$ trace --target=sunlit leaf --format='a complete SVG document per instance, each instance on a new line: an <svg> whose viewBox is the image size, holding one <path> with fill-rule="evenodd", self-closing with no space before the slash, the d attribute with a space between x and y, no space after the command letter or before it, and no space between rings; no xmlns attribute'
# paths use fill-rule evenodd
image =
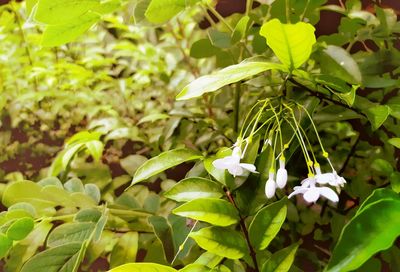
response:
<svg viewBox="0 0 400 272"><path fill-rule="evenodd" d="M158 264L152 263L129 263L112 269L108 272L151 272L149 271L156 272L178 272L174 268Z"/></svg>
<svg viewBox="0 0 400 272"><path fill-rule="evenodd" d="M286 248L282 249L277 252L274 253L264 264L262 268L261 272L288 272L291 267L293 263L299 244L296 243Z"/></svg>
<svg viewBox="0 0 400 272"><path fill-rule="evenodd" d="M132 181L131 185L133 185L144 180L145 180L170 168L178 165L185 162L200 159L203 157L195 151L183 148L179 148L181 149L176 149L164 152L157 156L147 161L141 166L139 168L136 172Z"/></svg>
<svg viewBox="0 0 400 272"><path fill-rule="evenodd" d="M33 219L29 217L24 217L26 218L22 218L18 219L11 224L7 230L6 234L9 239L13 240L21 240L25 238L33 229L34 227L34 223Z"/></svg>
<svg viewBox="0 0 400 272"><path fill-rule="evenodd" d="M204 228L196 232L191 232L190 237L194 239L199 246L208 251L217 255L231 259L238 259L244 256L247 251L246 243L243 237L237 232L227 228L217 227L207 227L209 228Z"/></svg>
<svg viewBox="0 0 400 272"><path fill-rule="evenodd" d="M273 19L262 25L259 33L266 38L268 46L273 50L275 54L283 64L291 70L295 69L299 67L308 60L311 54L313 44L315 44L316 40L314 32L315 28L310 24L302 22L299 22L295 24L283 24L277 19Z"/></svg>

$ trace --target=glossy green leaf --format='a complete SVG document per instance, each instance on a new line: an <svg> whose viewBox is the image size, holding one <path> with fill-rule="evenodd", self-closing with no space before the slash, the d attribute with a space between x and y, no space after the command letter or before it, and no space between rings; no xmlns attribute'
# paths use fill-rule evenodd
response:
<svg viewBox="0 0 400 272"><path fill-rule="evenodd" d="M368 107L365 111L366 115L372 126L372 129L375 130L382 126L388 117L390 113L390 109L388 106L384 105L376 105L376 106L369 108Z"/></svg>
<svg viewBox="0 0 400 272"><path fill-rule="evenodd" d="M67 0L69 1L61 0L39 0L34 19L40 22L51 25L62 25L70 22L75 20L82 15L86 13L91 9L100 5L100 0Z"/></svg>
<svg viewBox="0 0 400 272"><path fill-rule="evenodd" d="M136 260L136 257L138 249L139 234L136 232L128 232L123 234L119 238L117 243L114 247L111 253L110 258L110 267L113 268Z"/></svg>
<svg viewBox="0 0 400 272"><path fill-rule="evenodd" d="M400 195L396 193L392 190L388 188L378 188L380 189L375 189L372 193L360 206L356 214L358 214L362 211L369 205L375 202L385 199L389 199L396 200L400 201Z"/></svg>
<svg viewBox="0 0 400 272"><path fill-rule="evenodd" d="M164 152L157 156L147 161L141 166L139 168L136 172L132 181L131 185L133 185L144 180L145 180L170 168L178 165L185 162L200 159L203 157L195 151L189 149L183 148L179 148L181 149L176 149Z"/></svg>
<svg viewBox="0 0 400 272"><path fill-rule="evenodd" d="M89 29L97 22L100 20L100 16L96 13L92 12L88 12L81 16L66 24L56 25L48 25L45 29L43 35L41 44L45 47L50 47L59 46L66 43L71 42L77 39L81 35Z"/></svg>
<svg viewBox="0 0 400 272"><path fill-rule="evenodd" d="M176 201L181 202L189 201L194 199L203 198L218 198L222 197L224 193L220 185L215 182L208 179L197 177L187 178L178 182L172 187L167 191L164 194L165 197L172 199Z"/></svg>
<svg viewBox="0 0 400 272"><path fill-rule="evenodd" d="M374 202L368 205L351 220L344 228L327 267L326 271L333 272L343 272L355 270L371 257L379 251L389 248L400 234L400 204L400 200L384 199L383 200Z"/></svg>
<svg viewBox="0 0 400 272"><path fill-rule="evenodd" d="M128 263L110 270L109 272L160 272L178 272L174 268L158 264L152 263Z"/></svg>
<svg viewBox="0 0 400 272"><path fill-rule="evenodd" d="M172 231L171 227L167 220L164 217L160 216L153 216L148 219L153 228L155 234L161 243L163 247L164 253L166 259L169 263L173 260L175 253Z"/></svg>
<svg viewBox="0 0 400 272"><path fill-rule="evenodd" d="M389 143L394 146L398 149L400 149L400 138L392 138L388 140L388 144Z"/></svg>
<svg viewBox="0 0 400 272"><path fill-rule="evenodd" d="M249 21L250 21L250 17L248 16L243 16L238 22L236 25L234 30L232 34L231 41L232 44L235 44L244 38L245 38L248 27Z"/></svg>
<svg viewBox="0 0 400 272"><path fill-rule="evenodd" d="M241 258L246 254L247 250L247 246L243 236L239 233L233 230L227 228L217 227L207 227L209 228L204 228L196 232L192 232L189 236L194 239L199 246L204 249L208 251L217 255L231 259L237 259Z"/></svg>
<svg viewBox="0 0 400 272"><path fill-rule="evenodd" d="M47 240L47 245L50 247L55 247L71 242L78 242L82 243L83 242L90 237L93 232L95 228L95 224L92 222L79 222L75 223L66 223L59 226L52 231L49 236Z"/></svg>
<svg viewBox="0 0 400 272"><path fill-rule="evenodd" d="M8 238L12 239L13 240L21 240L25 238L33 229L34 227L34 223L33 219L29 217L24 217L26 218L22 218L18 219L11 224L7 230L6 234Z"/></svg>
<svg viewBox="0 0 400 272"><path fill-rule="evenodd" d="M274 253L264 264L262 268L261 272L285 272L289 271L293 263L299 244L295 243L288 247L280 250L279 251Z"/></svg>
<svg viewBox="0 0 400 272"><path fill-rule="evenodd" d="M277 202L271 204L258 211L250 225L249 230L249 237L251 242L254 247L260 250L264 250L275 237L279 231L286 218L287 211L287 207L286 205L287 199L285 198Z"/></svg>
<svg viewBox="0 0 400 272"><path fill-rule="evenodd" d="M251 60L227 67L211 75L202 76L189 84L176 96L177 100L185 100L193 98L198 97L206 93L213 92L225 86L245 79L263 72L268 70L275 69L282 70L285 68L281 64L259 61L249 61Z"/></svg>
<svg viewBox="0 0 400 272"><path fill-rule="evenodd" d="M239 219L238 213L234 206L225 200L212 198L200 198L202 199L197 199L187 202L173 210L173 213L180 216L187 217L198 220L206 222L218 226L228 226L237 223Z"/></svg>
<svg viewBox="0 0 400 272"><path fill-rule="evenodd" d="M44 272L42 271L51 272L76 272L79 261L79 254L82 247L81 243L72 242L72 243L63 244L63 245L48 249L39 253L30 259L24 265L21 270L21 272Z"/></svg>
<svg viewBox="0 0 400 272"><path fill-rule="evenodd" d="M330 74L334 76L338 77L352 84L361 84L362 76L359 68L356 62L348 52L344 49L340 47L332 45L329 45L323 52L320 57L322 71L326 74Z"/></svg>
<svg viewBox="0 0 400 272"><path fill-rule="evenodd" d="M268 45L283 64L291 70L298 68L309 59L312 51L312 47L316 42L315 33L314 35L315 28L310 24L302 22L299 22L295 24L283 24L277 19L273 19L262 25L259 33L266 38Z"/></svg>

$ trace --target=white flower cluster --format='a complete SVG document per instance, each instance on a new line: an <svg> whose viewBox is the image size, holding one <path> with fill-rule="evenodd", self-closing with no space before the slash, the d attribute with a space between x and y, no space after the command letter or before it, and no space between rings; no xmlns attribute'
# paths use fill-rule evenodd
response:
<svg viewBox="0 0 400 272"><path fill-rule="evenodd" d="M315 174L309 173L308 177L301 182L301 186L295 186L293 192L288 196L290 198L295 195L302 194L305 201L312 203L317 201L321 196L333 202L338 202L339 198L336 192L325 185L329 185L337 188L337 191L340 191L340 187L343 187L346 182L344 178L338 175L332 166L332 172L322 173L319 164L315 162L314 166ZM240 162L244 155L239 145L235 145L232 154L223 158L214 161L213 166L218 169L226 170L235 177L244 175L248 171L253 173L257 173L256 168L253 164L245 163ZM288 178L285 162L285 158L281 155L279 159L279 168L276 174L276 180L275 177L275 172L272 168L269 173L269 177L265 186L265 193L268 199L274 197L277 188L282 189L286 186Z"/></svg>

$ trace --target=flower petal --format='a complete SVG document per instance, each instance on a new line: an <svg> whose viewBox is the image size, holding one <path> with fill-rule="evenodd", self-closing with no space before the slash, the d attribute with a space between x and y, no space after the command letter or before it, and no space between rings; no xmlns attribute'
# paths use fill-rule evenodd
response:
<svg viewBox="0 0 400 272"><path fill-rule="evenodd" d="M316 175L316 182L320 184L326 184L330 183L335 182L335 176L331 173L323 173L325 174Z"/></svg>
<svg viewBox="0 0 400 272"><path fill-rule="evenodd" d="M243 172L243 168L238 165L233 165L228 168L228 172L234 176L234 177L243 175L244 171Z"/></svg>
<svg viewBox="0 0 400 272"><path fill-rule="evenodd" d="M277 172L277 176L276 181L277 185L280 189L284 188L287 182L287 178L288 178L287 174L287 170L283 168L279 168Z"/></svg>
<svg viewBox="0 0 400 272"><path fill-rule="evenodd" d="M231 166L233 162L231 156L228 156L223 158L214 160L213 163L212 163L215 168L220 169L222 170L227 169Z"/></svg>
<svg viewBox="0 0 400 272"><path fill-rule="evenodd" d="M243 163L238 164L241 165L239 166L253 173L259 173L256 171L256 167L253 164Z"/></svg>
<svg viewBox="0 0 400 272"><path fill-rule="evenodd" d="M320 195L320 192L318 187L310 187L303 195L304 199L308 202L311 203L311 202L315 202L319 199Z"/></svg>
<svg viewBox="0 0 400 272"><path fill-rule="evenodd" d="M275 195L276 187L275 181L272 179L268 179L265 186L265 193L267 197L267 198L271 198Z"/></svg>
<svg viewBox="0 0 400 272"><path fill-rule="evenodd" d="M322 196L333 202L337 202L339 201L339 197L338 196L331 188L327 187L318 187L319 192L321 195Z"/></svg>
<svg viewBox="0 0 400 272"><path fill-rule="evenodd" d="M305 188L304 188L300 186L295 186L294 189L294 191L287 197L290 198L295 195L299 194L303 194L309 189Z"/></svg>

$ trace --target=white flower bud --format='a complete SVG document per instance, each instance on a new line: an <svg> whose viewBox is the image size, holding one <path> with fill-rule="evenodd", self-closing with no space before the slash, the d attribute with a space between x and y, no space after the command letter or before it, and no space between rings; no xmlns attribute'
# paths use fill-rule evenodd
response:
<svg viewBox="0 0 400 272"><path fill-rule="evenodd" d="M269 174L269 178L266 183L265 188L265 193L268 199L274 197L276 189L276 186L274 178L274 172L270 172Z"/></svg>
<svg viewBox="0 0 400 272"><path fill-rule="evenodd" d="M285 168L285 161L284 159L280 159L279 161L280 163L280 167L277 172L277 177L276 182L277 186L281 189L285 187L287 182L288 177L287 172L287 171Z"/></svg>

